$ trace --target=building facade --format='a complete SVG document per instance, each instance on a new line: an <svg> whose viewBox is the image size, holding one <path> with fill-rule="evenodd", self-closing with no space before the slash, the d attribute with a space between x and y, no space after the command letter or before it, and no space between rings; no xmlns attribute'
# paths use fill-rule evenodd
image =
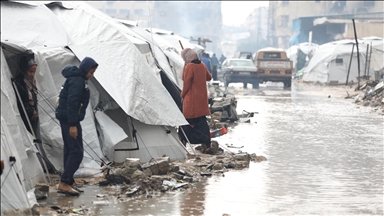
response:
<svg viewBox="0 0 384 216"><path fill-rule="evenodd" d="M268 8L266 7L261 7L254 9L254 10L246 19L246 26L251 35L251 37L256 37L258 41L262 39L265 40L267 39L268 25Z"/></svg>
<svg viewBox="0 0 384 216"><path fill-rule="evenodd" d="M293 25L295 20L301 17L320 16L325 16L355 14L371 13L380 12L384 12L384 5L382 1L322 1L318 0L310 1L290 1L287 0L283 1L270 1L269 4L268 31L268 41L271 46L286 49L290 46L290 39L297 33L298 29ZM340 36L344 35L344 24L337 26L336 24L332 25L341 29ZM329 25L324 27L324 31L330 31ZM327 38L328 41L336 38Z"/></svg>
<svg viewBox="0 0 384 216"><path fill-rule="evenodd" d="M197 1L199 2L191 1L156 1L154 6L155 10L153 17L153 27L171 31L184 37L197 39L200 38L206 38L213 42L206 43L206 51L217 53L221 52L220 44L221 40L222 20L221 5L221 1Z"/></svg>

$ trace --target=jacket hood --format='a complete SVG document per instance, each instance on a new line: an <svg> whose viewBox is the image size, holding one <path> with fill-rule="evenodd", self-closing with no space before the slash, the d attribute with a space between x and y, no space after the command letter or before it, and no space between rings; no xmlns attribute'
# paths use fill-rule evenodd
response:
<svg viewBox="0 0 384 216"><path fill-rule="evenodd" d="M81 62L79 66L79 69L83 72L84 76L88 73L90 69L96 66L98 66L97 62L93 59L89 57L85 57Z"/></svg>
<svg viewBox="0 0 384 216"><path fill-rule="evenodd" d="M62 71L62 75L66 78L75 76L79 76L84 77L85 75L78 67L71 65L69 65L65 67Z"/></svg>

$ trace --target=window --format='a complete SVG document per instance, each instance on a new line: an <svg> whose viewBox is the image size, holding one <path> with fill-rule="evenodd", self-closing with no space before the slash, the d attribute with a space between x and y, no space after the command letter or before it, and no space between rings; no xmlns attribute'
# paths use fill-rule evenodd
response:
<svg viewBox="0 0 384 216"><path fill-rule="evenodd" d="M231 60L230 63L231 66L246 67L253 67L254 65L252 61L250 60Z"/></svg>
<svg viewBox="0 0 384 216"><path fill-rule="evenodd" d="M316 3L320 3L320 0L315 0Z"/></svg>
<svg viewBox="0 0 384 216"><path fill-rule="evenodd" d="M373 7L375 2L373 1L363 1L363 6L368 7Z"/></svg>
<svg viewBox="0 0 384 216"><path fill-rule="evenodd" d="M117 10L115 9L106 9L106 12L107 14L112 16L116 14Z"/></svg>
<svg viewBox="0 0 384 216"><path fill-rule="evenodd" d="M129 15L130 11L126 9L121 9L119 12L122 17L130 18L129 17Z"/></svg>
<svg viewBox="0 0 384 216"><path fill-rule="evenodd" d="M137 15L141 16L144 15L144 10L142 9L135 9L134 13Z"/></svg>
<svg viewBox="0 0 384 216"><path fill-rule="evenodd" d="M342 64L343 64L343 59L341 58L336 58L336 64L339 64L337 65Z"/></svg>
<svg viewBox="0 0 384 216"><path fill-rule="evenodd" d="M282 5L289 5L289 0L283 0L282 3Z"/></svg>
<svg viewBox="0 0 384 216"><path fill-rule="evenodd" d="M289 20L289 16L287 15L282 15L280 18L280 26L283 27L287 27L288 25Z"/></svg>
<svg viewBox="0 0 384 216"><path fill-rule="evenodd" d="M280 59L281 57L281 53L277 52L264 52L263 54L263 58L266 59Z"/></svg>

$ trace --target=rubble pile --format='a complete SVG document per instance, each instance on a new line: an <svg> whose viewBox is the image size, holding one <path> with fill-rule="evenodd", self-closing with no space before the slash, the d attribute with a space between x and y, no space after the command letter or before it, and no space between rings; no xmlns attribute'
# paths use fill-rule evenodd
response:
<svg viewBox="0 0 384 216"><path fill-rule="evenodd" d="M354 97L354 102L359 105L372 107L374 112L375 111L381 110L381 114L384 115L384 81L378 82L372 81L368 81L363 85L359 88L356 90L362 90L362 92Z"/></svg>
<svg viewBox="0 0 384 216"><path fill-rule="evenodd" d="M127 159L122 166L110 169L104 181L99 182L99 185L106 186L116 185L122 182L116 182L112 179L124 179L123 186L115 192L116 199L123 202L129 198L145 195L147 199L155 195L169 191L182 191L190 188L193 184L213 175L222 175L230 169L241 169L248 168L251 161L256 162L266 161L265 156L258 156L255 154L242 153L236 154L229 152L224 152L220 155L209 155L205 154L189 155L189 159L185 161L177 161L171 162L169 157L162 157L154 159L147 163L140 162L136 159Z"/></svg>

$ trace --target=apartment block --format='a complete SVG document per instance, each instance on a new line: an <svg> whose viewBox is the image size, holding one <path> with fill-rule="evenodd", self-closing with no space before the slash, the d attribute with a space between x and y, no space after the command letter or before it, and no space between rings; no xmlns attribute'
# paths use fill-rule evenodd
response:
<svg viewBox="0 0 384 216"><path fill-rule="evenodd" d="M265 40L267 39L268 25L268 8L266 7L261 7L254 9L254 10L246 19L246 27L250 33L251 37L255 37L257 40L261 40L261 39Z"/></svg>
<svg viewBox="0 0 384 216"><path fill-rule="evenodd" d="M350 37L351 26L350 22L352 18L358 18L360 14L367 14L366 18L361 18L356 22L368 22L368 20L375 20L376 24L364 24L364 35L369 35L371 31L375 35L377 31L377 26L381 25L376 23L379 22L381 18L380 12L384 13L384 5L382 1L322 1L318 0L310 1L292 1L286 0L282 1L270 1L268 10L269 14L268 21L268 39L270 46L287 49L290 44L290 40L299 30L306 31L306 37L308 37L308 28L313 28L314 20L323 17L326 19L333 19L333 21L327 21L328 23L316 26L318 43L324 43L328 41Z"/></svg>

